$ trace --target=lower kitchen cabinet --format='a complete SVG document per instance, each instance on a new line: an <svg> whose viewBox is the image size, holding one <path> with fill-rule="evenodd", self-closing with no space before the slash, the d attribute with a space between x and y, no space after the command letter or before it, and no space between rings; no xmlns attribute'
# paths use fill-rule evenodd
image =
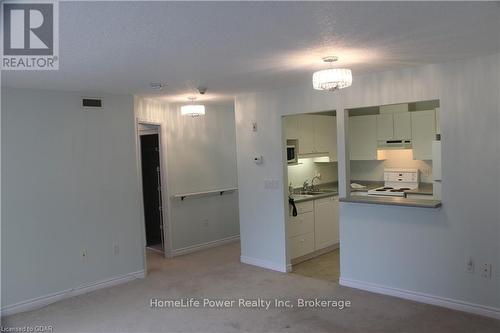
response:
<svg viewBox="0 0 500 333"><path fill-rule="evenodd" d="M309 233L297 236L289 238L289 244L291 252L291 258L295 258L303 256L314 251L314 233Z"/></svg>
<svg viewBox="0 0 500 333"><path fill-rule="evenodd" d="M303 256L332 245L339 243L339 219L338 210L339 206L338 199L338 195L329 197L317 199L296 204L298 215L289 217L288 241L292 259Z"/></svg>
<svg viewBox="0 0 500 333"><path fill-rule="evenodd" d="M330 197L314 200L315 236L315 251L335 244L339 242L339 215L338 208L339 210L338 197Z"/></svg>
<svg viewBox="0 0 500 333"><path fill-rule="evenodd" d="M310 211L305 213L299 214L295 217L291 216L290 219L290 226L288 236L291 237L297 236L308 233L314 233L314 212Z"/></svg>

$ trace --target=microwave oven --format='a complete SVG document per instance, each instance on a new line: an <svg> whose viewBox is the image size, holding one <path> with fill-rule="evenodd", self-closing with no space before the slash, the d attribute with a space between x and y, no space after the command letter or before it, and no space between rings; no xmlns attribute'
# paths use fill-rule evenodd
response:
<svg viewBox="0 0 500 333"><path fill-rule="evenodd" d="M294 145L287 145L287 163L289 164L298 163L297 154L296 146Z"/></svg>

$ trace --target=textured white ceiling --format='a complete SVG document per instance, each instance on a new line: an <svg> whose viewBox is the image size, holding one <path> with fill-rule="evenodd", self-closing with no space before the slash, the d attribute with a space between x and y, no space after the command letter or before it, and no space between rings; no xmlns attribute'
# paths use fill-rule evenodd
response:
<svg viewBox="0 0 500 333"><path fill-rule="evenodd" d="M209 89L205 99L217 101L230 100L234 94L247 91L262 90L309 81L313 71L325 67L320 58L332 54L341 57L336 66L347 66L353 69L354 75L369 71L379 71L456 59L500 51L500 6L496 3L440 2L436 3L400 2L352 2L348 3L280 2L174 2L62 2L60 6L60 71L2 72L2 85L22 87L78 91L92 93L153 94L174 101L182 101L199 85L205 85ZM149 87L149 82L167 82L168 87L160 92L153 92Z"/></svg>

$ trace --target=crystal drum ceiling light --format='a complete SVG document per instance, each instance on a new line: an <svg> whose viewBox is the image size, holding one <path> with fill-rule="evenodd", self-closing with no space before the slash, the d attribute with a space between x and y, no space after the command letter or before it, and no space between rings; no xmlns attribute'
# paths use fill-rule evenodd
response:
<svg viewBox="0 0 500 333"><path fill-rule="evenodd" d="M313 88L317 90L324 90L333 91L351 86L352 84L352 73L350 69L340 68L331 68L329 69L321 70L314 73L312 80L313 84ZM323 61L331 64L339 59L333 56L323 58Z"/></svg>
<svg viewBox="0 0 500 333"><path fill-rule="evenodd" d="M201 104L193 104L196 99L196 97L189 97L188 99L190 100L191 104L181 106L181 115L186 116L197 117L201 115L205 115L205 106Z"/></svg>

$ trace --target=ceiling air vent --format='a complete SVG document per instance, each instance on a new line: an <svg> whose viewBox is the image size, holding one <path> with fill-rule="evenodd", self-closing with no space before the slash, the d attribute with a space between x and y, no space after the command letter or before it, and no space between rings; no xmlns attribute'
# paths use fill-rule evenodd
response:
<svg viewBox="0 0 500 333"><path fill-rule="evenodd" d="M82 98L82 107L86 109L97 109L102 108L102 99L98 98L84 98L86 97Z"/></svg>

